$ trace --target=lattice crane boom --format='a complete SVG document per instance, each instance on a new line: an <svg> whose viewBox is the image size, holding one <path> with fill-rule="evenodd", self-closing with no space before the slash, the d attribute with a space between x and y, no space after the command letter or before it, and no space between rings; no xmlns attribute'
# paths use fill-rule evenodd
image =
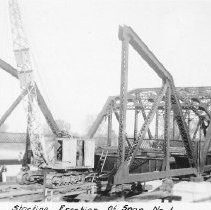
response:
<svg viewBox="0 0 211 210"><path fill-rule="evenodd" d="M27 130L30 141L30 145L33 155L34 164L39 165L46 161L45 159L43 140L43 136L41 130L41 125L39 119L38 107L37 98L37 91L36 86L33 75L32 62L31 62L29 46L27 40L23 27L23 26L17 0L9 0L9 8L11 27L13 42L13 49L17 66L18 72L18 76L20 83L21 89L26 89L28 94L25 102L27 105Z"/></svg>

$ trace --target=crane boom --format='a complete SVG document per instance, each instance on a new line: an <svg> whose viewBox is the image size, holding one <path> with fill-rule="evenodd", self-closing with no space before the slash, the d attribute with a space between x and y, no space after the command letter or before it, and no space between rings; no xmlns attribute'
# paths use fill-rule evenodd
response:
<svg viewBox="0 0 211 210"><path fill-rule="evenodd" d="M56 123L53 116L44 99L36 83L35 83L37 90L37 96L38 104L42 113L44 116L46 120L54 135L57 136L59 135L60 131L57 124ZM4 61L1 58L0 60L0 68L1 68L5 71L10 74L17 79L19 79L18 77L18 73L17 69L16 69L9 64Z"/></svg>
<svg viewBox="0 0 211 210"><path fill-rule="evenodd" d="M27 130L29 137L30 141L30 145L33 155L34 164L39 165L46 162L45 157L42 141L43 137L41 131L41 126L38 117L39 116L38 111L37 94L37 90L33 75L32 65L30 55L29 47L22 24L22 22L17 0L9 0L9 9L11 26L13 41L13 49L17 66L18 72L18 76L21 88L27 90L28 96L26 100L27 106Z"/></svg>

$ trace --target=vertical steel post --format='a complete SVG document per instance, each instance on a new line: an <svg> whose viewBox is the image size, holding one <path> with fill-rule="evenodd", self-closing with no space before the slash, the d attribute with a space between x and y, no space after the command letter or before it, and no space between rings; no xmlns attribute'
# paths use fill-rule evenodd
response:
<svg viewBox="0 0 211 210"><path fill-rule="evenodd" d="M171 106L171 91L168 83L167 83L168 85L167 90L165 96L165 104L164 125L164 145L165 159L166 171L170 170L170 165L169 161L170 157L170 122Z"/></svg>
<svg viewBox="0 0 211 210"><path fill-rule="evenodd" d="M137 140L137 136L138 124L138 114L139 112L137 108L135 108L135 114L134 127L134 142L138 141Z"/></svg>
<svg viewBox="0 0 211 210"><path fill-rule="evenodd" d="M201 158L201 146L202 140L201 142L202 136L202 131L200 127L199 130L199 137L198 146L199 144L198 148L199 146L198 152L199 150L198 159L198 171L200 171L200 166L201 160L200 156Z"/></svg>
<svg viewBox="0 0 211 210"><path fill-rule="evenodd" d="M159 111L157 108L156 115L155 130L155 139L158 140L158 133L159 119Z"/></svg>
<svg viewBox="0 0 211 210"><path fill-rule="evenodd" d="M173 119L172 118L173 126L173 133L172 137L174 137L171 139L175 140L175 128L176 130L175 123L175 116L174 111L172 115Z"/></svg>
<svg viewBox="0 0 211 210"><path fill-rule="evenodd" d="M125 159L125 144L126 124L126 119L127 99L127 95L128 75L128 59L129 41L129 37L126 35L124 29L123 32L122 50L121 70L121 77L120 96L120 105L119 132L118 146L119 158L119 164L123 163Z"/></svg>
<svg viewBox="0 0 211 210"><path fill-rule="evenodd" d="M111 146L112 134L112 107L109 108L108 121L108 133L107 146Z"/></svg>
<svg viewBox="0 0 211 210"><path fill-rule="evenodd" d="M135 105L135 110L134 125L134 142L138 141L137 140L137 136L138 124L138 115L139 111ZM138 95L136 92L136 99L135 104L138 100Z"/></svg>
<svg viewBox="0 0 211 210"><path fill-rule="evenodd" d="M139 99L138 101L141 109L142 115L144 120L146 120L147 116L147 113L146 115L144 107L140 98ZM149 128L148 129L148 133L149 139L153 139L153 137Z"/></svg>

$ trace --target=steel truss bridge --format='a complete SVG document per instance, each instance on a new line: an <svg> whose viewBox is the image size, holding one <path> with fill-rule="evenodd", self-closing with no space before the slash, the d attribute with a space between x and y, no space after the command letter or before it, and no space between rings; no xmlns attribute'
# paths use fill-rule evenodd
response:
<svg viewBox="0 0 211 210"><path fill-rule="evenodd" d="M112 170L109 181L115 185L127 183L142 182L169 177L193 175L197 175L211 172L211 162L209 156L209 151L211 143L211 125L210 121L211 99L211 87L184 87L176 88L174 82L173 77L133 30L130 26L120 26L119 31L119 38L122 44L121 83L120 96L112 96L108 98L104 106L91 127L88 133L88 138L93 138L104 117L108 119L107 148L111 148L112 134L112 125L114 115L119 124L119 128L118 147L116 151L117 157L117 162ZM141 88L128 91L128 52L129 46L132 46L135 50L147 63L162 81L162 87L158 88ZM59 129L38 88L35 83L37 94L38 104L49 125L56 136L60 135ZM3 115L0 120L0 127L20 102L28 93L23 91ZM134 112L134 122L133 138L128 137L126 131L127 122L126 120L128 112ZM18 79L18 71L13 67L4 61L0 59L0 67L12 76ZM143 173L136 170L140 165L148 161L148 170ZM176 164L172 169L171 161L172 156L175 158ZM159 165L154 167L152 160ZM151 158L148 157L150 152Z"/></svg>
<svg viewBox="0 0 211 210"><path fill-rule="evenodd" d="M88 132L88 137L92 138L95 134L104 118L106 118L108 127L107 132L107 145L106 149L115 153L117 157L117 162L114 166L110 178L110 182L115 185L136 182L143 182L162 178L186 176L188 175L197 176L211 171L211 162L209 156L209 149L211 146L211 125L210 121L211 101L211 87L175 87L174 81L172 76L163 65L149 49L131 27L125 26L120 26L119 31L119 38L122 43L121 82L120 95L116 96L110 96ZM140 88L128 91L128 51L130 45L147 63L155 73L159 76L162 81L162 87L158 88ZM111 145L112 141L112 124L115 117L118 122L119 126L118 148L114 149ZM134 112L133 138L128 137L126 131L127 122L126 120L128 112ZM148 166L148 170L143 173L135 170L147 161ZM175 161L174 167L170 164L173 156ZM160 161L159 167L155 165ZM152 166L152 160L154 160L154 166Z"/></svg>

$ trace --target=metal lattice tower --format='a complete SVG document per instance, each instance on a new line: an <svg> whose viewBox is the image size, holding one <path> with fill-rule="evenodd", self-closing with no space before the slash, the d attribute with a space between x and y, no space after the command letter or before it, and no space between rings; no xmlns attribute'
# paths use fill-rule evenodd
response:
<svg viewBox="0 0 211 210"><path fill-rule="evenodd" d="M43 140L43 136L41 130L41 126L39 118L39 109L37 101L37 97L36 86L33 75L32 63L31 62L29 46L27 40L23 27L19 8L17 0L9 0L9 8L11 27L13 42L13 49L16 61L18 72L18 76L20 84L22 90L27 90L28 97L25 98L25 104L27 107L27 131L29 136L30 142L30 148L33 152L33 156L34 164L39 165L45 162L45 157Z"/></svg>

